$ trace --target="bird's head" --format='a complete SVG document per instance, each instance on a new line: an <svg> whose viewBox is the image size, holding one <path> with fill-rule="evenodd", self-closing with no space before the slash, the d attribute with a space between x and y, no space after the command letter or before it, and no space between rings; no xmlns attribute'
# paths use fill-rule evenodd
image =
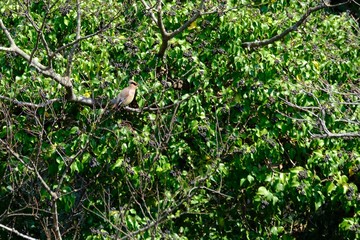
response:
<svg viewBox="0 0 360 240"><path fill-rule="evenodd" d="M133 80L130 80L129 82L129 86L132 87L133 87L137 88L138 84L138 83Z"/></svg>

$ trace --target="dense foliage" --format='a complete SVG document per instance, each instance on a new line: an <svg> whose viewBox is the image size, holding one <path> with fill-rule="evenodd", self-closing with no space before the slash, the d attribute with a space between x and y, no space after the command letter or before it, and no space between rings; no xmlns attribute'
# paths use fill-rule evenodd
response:
<svg viewBox="0 0 360 240"><path fill-rule="evenodd" d="M315 239L326 237L332 239L354 239L360 237L359 207L360 161L360 53L359 26L351 12L335 13L332 7L322 1L233 1L227 0L187 1L149 1L53 0L49 1L3 0L0 10L0 169L0 239L15 239L20 235L40 239L119 239L123 238L214 239ZM114 110L108 104L131 79L139 83L136 99L129 107ZM262 42L280 34L278 39Z"/></svg>

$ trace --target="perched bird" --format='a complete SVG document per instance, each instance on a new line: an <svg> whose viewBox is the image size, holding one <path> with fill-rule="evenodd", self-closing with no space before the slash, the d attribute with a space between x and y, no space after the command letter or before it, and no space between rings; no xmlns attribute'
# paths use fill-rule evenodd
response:
<svg viewBox="0 0 360 240"><path fill-rule="evenodd" d="M129 82L129 86L125 88L118 94L117 98L112 100L111 103L114 106L111 108L115 108L119 106L126 106L130 104L133 100L134 99L137 87L138 84L135 81L131 80Z"/></svg>

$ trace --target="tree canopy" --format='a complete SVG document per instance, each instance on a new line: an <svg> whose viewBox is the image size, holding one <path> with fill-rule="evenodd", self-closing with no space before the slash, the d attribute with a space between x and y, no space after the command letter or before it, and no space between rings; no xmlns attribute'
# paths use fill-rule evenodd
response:
<svg viewBox="0 0 360 240"><path fill-rule="evenodd" d="M139 0L110 1L94 0L3 0L0 6L0 221L0 239L175 239L355 239L360 237L359 207L360 161L360 54L359 1L213 0ZM135 100L128 106L113 109L111 102L130 80L139 83Z"/></svg>

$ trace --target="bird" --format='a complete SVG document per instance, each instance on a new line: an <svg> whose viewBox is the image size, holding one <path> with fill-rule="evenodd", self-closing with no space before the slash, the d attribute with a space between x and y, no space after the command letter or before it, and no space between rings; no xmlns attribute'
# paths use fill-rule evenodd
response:
<svg viewBox="0 0 360 240"><path fill-rule="evenodd" d="M129 86L125 88L118 94L117 98L112 100L111 103L114 106L111 108L115 108L119 106L126 106L130 104L134 99L136 91L138 85L135 81L131 80L129 82Z"/></svg>

